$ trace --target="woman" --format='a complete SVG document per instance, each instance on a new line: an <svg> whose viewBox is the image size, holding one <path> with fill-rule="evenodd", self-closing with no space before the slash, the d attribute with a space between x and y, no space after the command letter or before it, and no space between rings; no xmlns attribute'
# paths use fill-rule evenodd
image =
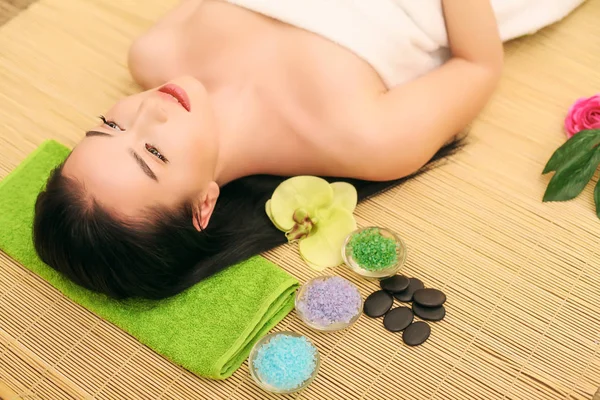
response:
<svg viewBox="0 0 600 400"><path fill-rule="evenodd" d="M502 43L490 0L442 0L443 12L452 57L436 69L436 51L418 31L418 18L388 0L353 1L309 0L186 0L133 43L129 56L130 73L145 91L118 101L77 146L63 164L54 171L35 205L34 244L42 260L82 286L118 298L132 297L162 298L176 294L221 269L285 242L285 236L270 224L263 206L283 177L302 174L346 178L357 186L360 200L393 185L421 170L431 160L446 155L454 146L444 147L482 110L499 81L503 57ZM390 54L392 48L406 46L433 57L419 58L419 54ZM398 14L402 23L389 30L389 19ZM357 18L364 10L382 21Z"/></svg>

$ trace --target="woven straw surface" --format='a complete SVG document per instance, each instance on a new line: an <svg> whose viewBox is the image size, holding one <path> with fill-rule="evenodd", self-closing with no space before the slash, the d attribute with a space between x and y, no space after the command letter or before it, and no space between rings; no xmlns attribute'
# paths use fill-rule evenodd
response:
<svg viewBox="0 0 600 400"><path fill-rule="evenodd" d="M590 0L568 19L533 36L507 44L506 72L495 99L470 128L470 145L445 165L397 189L358 206L357 215L361 225L374 224L390 227L406 239L410 252L403 274L420 277L428 286L442 289L448 296L446 320L432 324L432 336L426 344L415 348L403 347L400 336L385 332L380 321L363 317L350 331L319 335L306 330L292 314L277 328L307 333L319 345L323 358L321 374L308 390L289 398L312 399L591 399L600 383L600 358L597 353L600 333L600 256L597 250L600 237L600 223L594 215L591 186L574 202L542 205L541 198L549 178L540 175L543 165L565 138L561 126L565 112L577 98L600 92L600 0ZM71 147L80 139L85 128L118 97L135 92L124 63L129 42L177 1L40 0L16 15L11 15L21 2L0 0L0 21L11 19L0 27L0 179L45 139L54 138ZM0 382L0 397L52 400L57 399L275 399L257 388L250 379L245 365L227 382L206 381L178 368L111 325L60 295L49 285L0 253ZM282 247L266 255L303 281L316 274L301 263L294 247ZM366 297L377 285L354 279L342 266L334 271L357 282Z"/></svg>

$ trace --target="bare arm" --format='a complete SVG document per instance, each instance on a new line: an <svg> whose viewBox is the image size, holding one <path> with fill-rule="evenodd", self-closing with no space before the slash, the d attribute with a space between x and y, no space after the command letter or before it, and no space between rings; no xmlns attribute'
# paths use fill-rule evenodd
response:
<svg viewBox="0 0 600 400"><path fill-rule="evenodd" d="M396 179L413 173L425 164L441 147L470 123L483 108L493 93L500 76L503 60L503 51L494 14L489 0L442 0L452 57L446 64L418 79L380 95L366 106L366 125L371 126L369 139L375 147L372 161L362 166L360 174L366 179L379 180Z"/></svg>

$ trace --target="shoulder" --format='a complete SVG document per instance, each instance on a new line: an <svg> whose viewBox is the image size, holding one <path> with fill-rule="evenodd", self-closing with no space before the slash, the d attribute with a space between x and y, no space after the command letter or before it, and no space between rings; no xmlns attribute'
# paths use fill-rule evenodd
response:
<svg viewBox="0 0 600 400"><path fill-rule="evenodd" d="M176 61L181 57L177 37L177 30L163 29L148 32L137 38L130 47L127 58L127 62L130 73L133 79L140 85L145 88L150 88L158 86L176 76L181 75L178 71L181 64Z"/></svg>
<svg viewBox="0 0 600 400"><path fill-rule="evenodd" d="M144 87L154 87L180 74L178 69L181 64L182 46L186 22L190 20L201 5L202 0L185 0L162 17L151 27L133 41L129 49L127 62L131 75L137 83Z"/></svg>

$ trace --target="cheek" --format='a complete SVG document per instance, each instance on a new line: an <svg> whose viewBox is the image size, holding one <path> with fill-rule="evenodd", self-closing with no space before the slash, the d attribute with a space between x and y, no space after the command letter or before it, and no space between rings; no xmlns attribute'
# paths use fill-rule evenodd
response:
<svg viewBox="0 0 600 400"><path fill-rule="evenodd" d="M206 121L198 120L197 115L189 114L184 116L180 115L175 119L171 120L165 127L164 133L166 140L165 145L172 149L167 153L166 146L164 151L171 162L173 167L190 169L190 171L179 171L182 175L187 176L193 175L193 179L205 181L212 180L217 159L218 149L218 144L216 135L214 129L210 129Z"/></svg>
<svg viewBox="0 0 600 400"><path fill-rule="evenodd" d="M189 146L186 152L186 160L193 173L199 175L203 178L206 178L205 174L210 174L210 168L215 162L216 157L215 150L206 146L206 142L196 137L189 141Z"/></svg>
<svg viewBox="0 0 600 400"><path fill-rule="evenodd" d="M165 183L164 189L168 194L179 202L196 197L198 193L202 192L206 182L202 173L197 170L194 166L190 165L186 166L182 165L178 168L174 168L169 172L170 178Z"/></svg>
<svg viewBox="0 0 600 400"><path fill-rule="evenodd" d="M184 126L180 126L173 138L180 152L182 159L189 165L199 166L210 160L211 156L216 150L215 146L211 144L211 138L206 131L199 130L197 125L190 121L189 123Z"/></svg>
<svg viewBox="0 0 600 400"><path fill-rule="evenodd" d="M188 181L203 168L203 161L207 158L204 153L201 139L198 137L180 129L176 130L170 129L164 133L169 136L163 141L159 141L164 143L164 152L169 161L168 169L170 174L176 175L175 180L177 184L181 181Z"/></svg>

